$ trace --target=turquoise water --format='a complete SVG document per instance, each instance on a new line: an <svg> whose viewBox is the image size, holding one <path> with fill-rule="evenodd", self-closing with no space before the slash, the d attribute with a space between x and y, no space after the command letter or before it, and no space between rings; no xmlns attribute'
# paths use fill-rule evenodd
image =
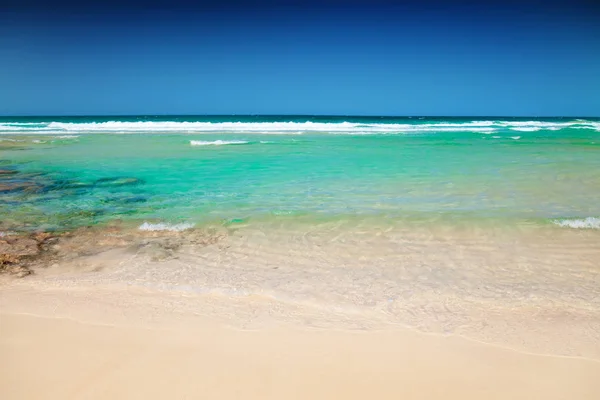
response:
<svg viewBox="0 0 600 400"><path fill-rule="evenodd" d="M200 224L208 222L231 223L280 218L368 218L392 220L449 218L458 220L533 221L544 223L573 219L578 227L594 227L600 214L600 119L429 118L233 116L229 117L41 117L0 119L0 169L10 171L0 175L0 223L7 229L65 229L123 219L137 223Z"/></svg>

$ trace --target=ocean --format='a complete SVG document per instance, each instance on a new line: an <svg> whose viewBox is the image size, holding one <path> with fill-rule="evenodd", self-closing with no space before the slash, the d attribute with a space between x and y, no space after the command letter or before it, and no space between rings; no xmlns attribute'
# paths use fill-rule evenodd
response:
<svg viewBox="0 0 600 400"><path fill-rule="evenodd" d="M121 220L148 229L179 229L206 224L245 224L261 221L359 220L398 223L445 221L460 224L549 224L569 228L600 228L600 119L466 118L427 118L287 116L135 116L127 117L0 117L0 168L12 172L0 175L0 230L63 230Z"/></svg>

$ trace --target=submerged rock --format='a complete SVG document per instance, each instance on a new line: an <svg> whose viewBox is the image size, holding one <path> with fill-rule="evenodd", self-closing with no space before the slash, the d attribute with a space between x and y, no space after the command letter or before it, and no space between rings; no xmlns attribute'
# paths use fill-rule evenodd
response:
<svg viewBox="0 0 600 400"><path fill-rule="evenodd" d="M165 244L160 242L150 242L141 245L139 251L138 249L138 254L143 254L149 257L153 261L162 261L170 259L174 257L174 253L177 248L170 248L170 246L165 246Z"/></svg>
<svg viewBox="0 0 600 400"><path fill-rule="evenodd" d="M40 254L40 244L36 239L28 237L16 236L2 236L0 240L0 273L4 273L18 277L23 277L32 273L26 264L27 260Z"/></svg>
<svg viewBox="0 0 600 400"><path fill-rule="evenodd" d="M38 269L59 265L70 265L85 271L97 272L99 260L108 254L112 257L124 257L139 256L154 262L160 262L178 258L180 249L185 246L202 247L218 243L227 237L227 233L221 229L189 230L183 232L161 231L142 232L114 221L113 225L101 227L86 227L64 232L42 232L23 234L12 232L0 235L0 273L14 277L23 277L33 273ZM0 227L4 232L4 226L0 220Z"/></svg>
<svg viewBox="0 0 600 400"><path fill-rule="evenodd" d="M43 186L42 186L35 182L19 180L12 181L0 181L0 193L7 192L18 192L35 193L39 192L43 190Z"/></svg>
<svg viewBox="0 0 600 400"><path fill-rule="evenodd" d="M43 232L37 232L25 236L19 235L6 235L0 236L0 273L6 274L20 278L33 273L30 267L40 262L44 263L52 253L51 248L59 238L54 234Z"/></svg>
<svg viewBox="0 0 600 400"><path fill-rule="evenodd" d="M36 193L42 191L44 186L39 183L37 179L39 175L37 174L25 174L21 173L17 170L13 169L0 169L0 193L7 192L19 192Z"/></svg>
<svg viewBox="0 0 600 400"><path fill-rule="evenodd" d="M135 203L142 203L147 202L147 199L145 197L141 196L133 196L131 197L127 197L119 200L122 202L126 204Z"/></svg>
<svg viewBox="0 0 600 400"><path fill-rule="evenodd" d="M93 187L93 185L88 183L81 182L69 180L61 180L63 179L54 181L52 184L46 186L45 191L56 191L65 190L80 189L84 189Z"/></svg>
<svg viewBox="0 0 600 400"><path fill-rule="evenodd" d="M147 202L147 198L143 196L114 196L112 197L108 197L104 199L101 199L100 202L108 204L118 203L125 204L138 203L142 203Z"/></svg>
<svg viewBox="0 0 600 400"><path fill-rule="evenodd" d="M8 257L16 257L31 256L39 254L40 250L39 248L38 241L32 238L19 236L7 236L0 239L0 255Z"/></svg>
<svg viewBox="0 0 600 400"><path fill-rule="evenodd" d="M28 267L21 265L4 264L1 255L0 258L0 273L5 273L16 277L17 278L21 278L26 276L32 274L32 272Z"/></svg>

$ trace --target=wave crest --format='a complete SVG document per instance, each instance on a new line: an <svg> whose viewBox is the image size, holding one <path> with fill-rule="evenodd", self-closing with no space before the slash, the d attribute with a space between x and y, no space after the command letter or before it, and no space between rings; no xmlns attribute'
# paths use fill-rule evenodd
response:
<svg viewBox="0 0 600 400"><path fill-rule="evenodd" d="M250 142L238 140L229 140L231 141L223 140L207 141L191 140L190 143L193 146L208 146L212 145L216 146L227 145L234 145L247 144Z"/></svg>
<svg viewBox="0 0 600 400"><path fill-rule="evenodd" d="M446 121L432 122L399 123L351 122L347 121L337 122L317 122L308 120L303 122L284 121L276 122L246 122L234 121L218 122L196 121L120 121L116 120L100 122L63 122L55 121L34 123L18 122L0 122L0 133L21 133L52 134L77 133L131 133L142 132L215 133L226 132L268 134L274 133L287 134L300 134L308 132L343 134L401 134L439 132L463 132L486 133L509 130L525 132L533 132L541 130L559 130L568 128L600 130L600 121L575 120L563 122L541 121L503 121L477 120L465 122L450 122Z"/></svg>

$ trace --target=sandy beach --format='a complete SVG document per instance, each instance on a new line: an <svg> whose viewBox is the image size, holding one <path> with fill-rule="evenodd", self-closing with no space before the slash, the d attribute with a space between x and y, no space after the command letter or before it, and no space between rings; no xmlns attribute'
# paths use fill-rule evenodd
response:
<svg viewBox="0 0 600 400"><path fill-rule="evenodd" d="M328 225L312 231L249 227L233 231L140 232L118 227L81 231L55 239L42 237L40 263L32 263L33 274L20 278L4 275L0 289L0 392L5 399L204 398L234 399L303 398L510 399L597 399L600 395L600 367L597 292L597 232L550 231L492 232L439 229L422 232L365 230L363 226L341 231Z"/></svg>
<svg viewBox="0 0 600 400"><path fill-rule="evenodd" d="M0 355L3 361L0 373L0 391L5 399L158 399L162 398L277 399L333 398L478 399L596 399L600 394L600 362L582 359L534 355L477 343L462 338L427 335L405 330L370 332L354 332L330 330L276 329L245 331L226 328L214 321L199 318L180 326L155 321L152 327L131 326L126 324L98 325L69 319L9 313L11 307L4 302L0 335Z"/></svg>
<svg viewBox="0 0 600 400"><path fill-rule="evenodd" d="M7 0L0 10L0 400L600 400L600 0L494 1L412 0L229 0L73 1Z"/></svg>

